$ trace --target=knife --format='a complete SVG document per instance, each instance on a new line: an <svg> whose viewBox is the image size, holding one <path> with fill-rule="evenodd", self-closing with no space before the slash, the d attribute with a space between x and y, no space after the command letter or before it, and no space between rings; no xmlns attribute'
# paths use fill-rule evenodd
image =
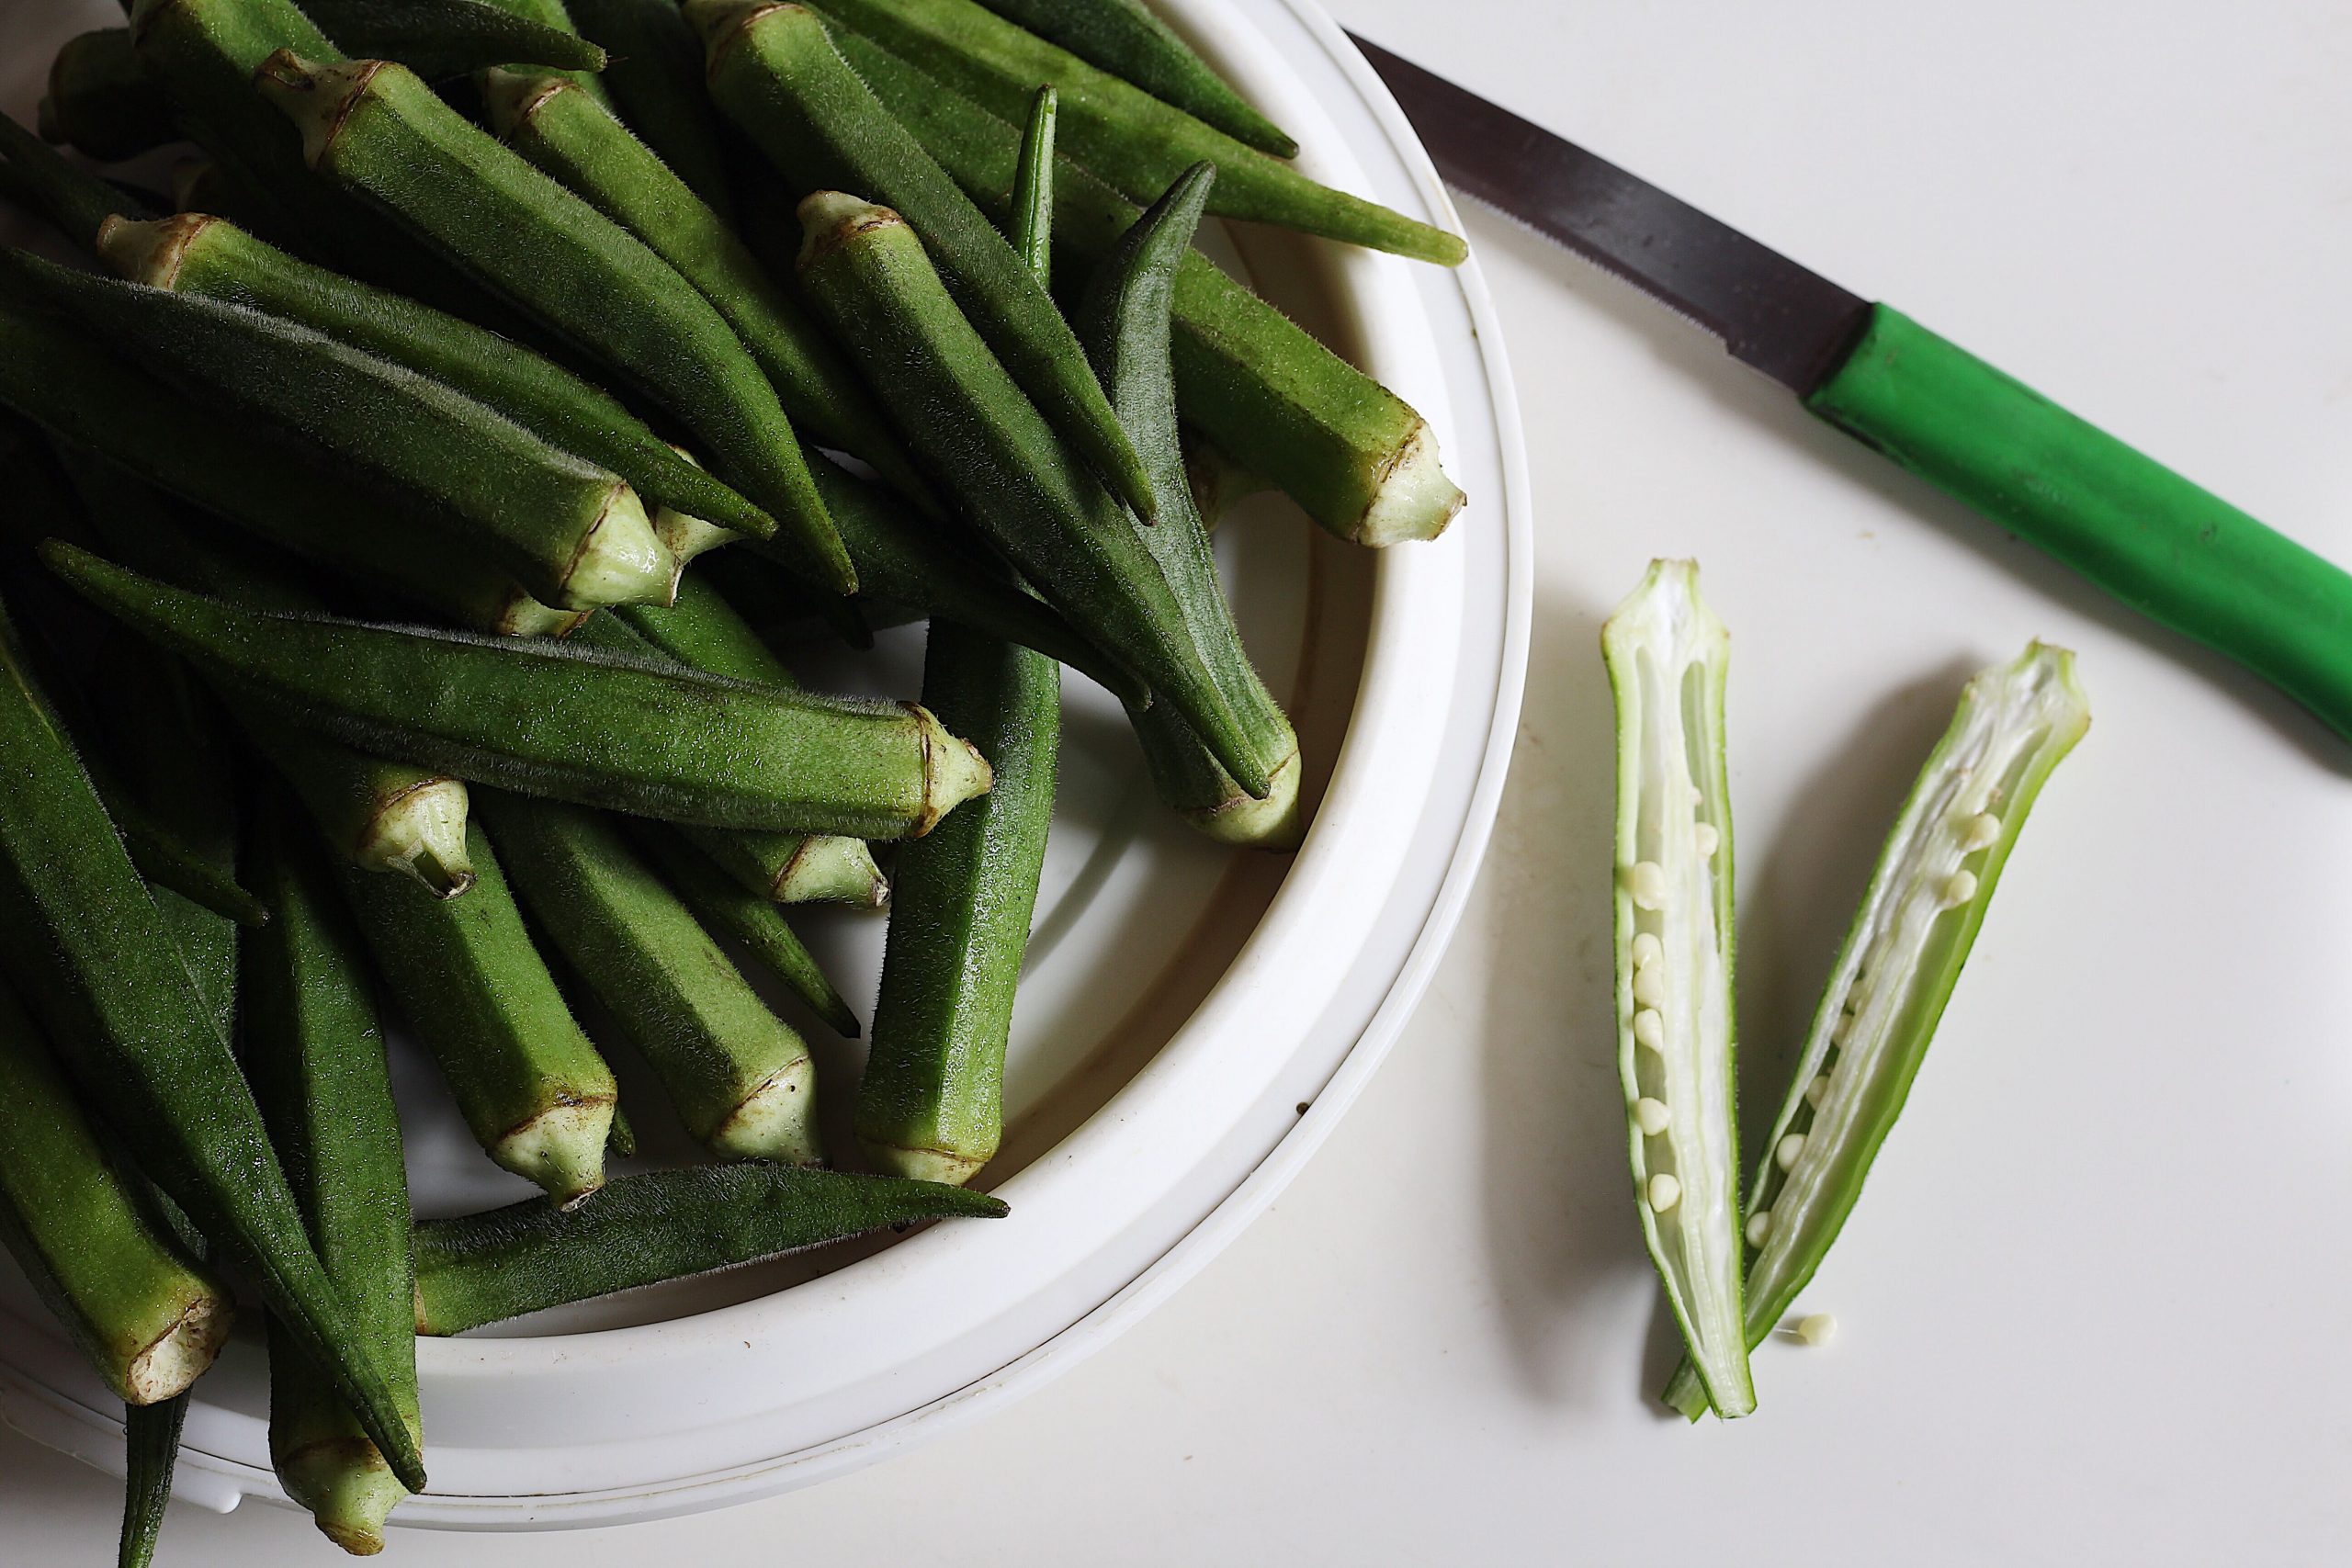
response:
<svg viewBox="0 0 2352 1568"><path fill-rule="evenodd" d="M1405 111L1447 183L1633 284L1723 341L1732 355L1790 389L1808 411L2046 551L2135 609L2247 667L2292 696L2339 734L2352 739L2352 576L1893 309L1849 292L1605 160L1363 39L1350 35Z"/></svg>

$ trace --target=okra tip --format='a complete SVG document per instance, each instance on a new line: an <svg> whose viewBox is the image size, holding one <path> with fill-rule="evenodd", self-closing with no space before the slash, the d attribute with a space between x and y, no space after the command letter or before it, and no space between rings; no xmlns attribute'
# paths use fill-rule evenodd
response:
<svg viewBox="0 0 2352 1568"><path fill-rule="evenodd" d="M375 807L353 855L355 863L369 870L407 874L442 899L458 897L469 889L477 879L466 841L470 801L463 782L437 776L416 784Z"/></svg>
<svg viewBox="0 0 2352 1568"><path fill-rule="evenodd" d="M362 1556L379 1554L384 1548L383 1525L392 1511L409 1495L372 1444L356 1433L321 1439L277 1459L275 1469L288 1497L310 1512L320 1531L348 1553Z"/></svg>
<svg viewBox="0 0 2352 1568"><path fill-rule="evenodd" d="M602 514L585 535L563 579L563 605L571 610L589 610L606 605L644 604L666 607L673 603L685 561L663 543L640 497L628 483L616 479Z"/></svg>
<svg viewBox="0 0 2352 1568"><path fill-rule="evenodd" d="M1232 846L1275 852L1295 851L1303 840L1304 829L1300 786L1303 771L1295 750L1271 773L1269 794L1261 800L1241 793L1220 806L1184 810L1184 819L1212 840Z"/></svg>
<svg viewBox="0 0 2352 1568"><path fill-rule="evenodd" d="M924 791L921 810L908 837L920 837L929 832L947 813L967 799L988 793L994 784L990 763L967 741L952 735L929 709L911 702L905 705L922 728Z"/></svg>
<svg viewBox="0 0 2352 1568"><path fill-rule="evenodd" d="M859 1139L860 1148L870 1167L881 1174L961 1187L969 1181L994 1154L993 1148L978 1155L931 1147L918 1147Z"/></svg>
<svg viewBox="0 0 2352 1568"><path fill-rule="evenodd" d="M1439 537L1465 503L1466 498L1442 469L1436 436L1426 423L1417 423L1410 435L1387 456L1376 479L1373 494L1351 536L1356 543L1377 547L1402 542L1423 541Z"/></svg>
<svg viewBox="0 0 2352 1568"><path fill-rule="evenodd" d="M571 1211L584 1202L605 1185L604 1156L615 1108L614 1098L605 1095L570 1100L541 1112L500 1137L491 1153L496 1164L539 1185L561 1210Z"/></svg>
<svg viewBox="0 0 2352 1568"><path fill-rule="evenodd" d="M840 903L865 908L879 908L888 901L888 885L865 840L836 836L820 836L805 840L776 878L771 896L777 903Z"/></svg>
<svg viewBox="0 0 2352 1568"><path fill-rule="evenodd" d="M757 1159L787 1166L815 1166L823 1163L813 1123L815 1077L814 1062L805 1055L771 1076L733 1109L707 1141L713 1152L729 1158Z"/></svg>

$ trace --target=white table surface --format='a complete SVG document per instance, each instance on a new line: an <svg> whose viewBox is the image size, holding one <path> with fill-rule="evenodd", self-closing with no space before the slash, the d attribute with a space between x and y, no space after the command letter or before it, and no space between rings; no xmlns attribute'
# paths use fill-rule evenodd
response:
<svg viewBox="0 0 2352 1568"><path fill-rule="evenodd" d="M1799 1563L2339 1562L2352 1517L2352 1365L2332 1354L2352 1325L2352 1051L2338 983L2352 951L2352 752L2249 678L2123 614L1993 529L1854 448L1628 289L1475 211L1467 220L1510 335L1543 513L1532 671L1520 749L1479 899L1412 1029L1330 1144L1268 1215L1154 1317L1057 1383L990 1421L841 1481L728 1513L587 1535L485 1538L398 1532L390 1551L410 1563L876 1562L1193 1564L1725 1560ZM1859 289L1887 299L2313 546L2352 559L2352 14L2337 0L2022 0L1553 5L1525 0L1339 0L1347 22L1576 137ZM1736 640L1732 769L1740 825L1743 1037L1767 1061L1791 1049L1892 808L1965 673L2041 634L2078 648L2099 720L2036 812L1913 1100L1839 1247L1803 1303L1840 1318L1830 1347L1762 1349L1755 1418L1687 1430L1647 1402L1672 1353L1627 1193L1606 1002L1609 719L1595 637L1600 617L1655 553L1696 554ZM0 1431L0 1561L27 1566L105 1560L118 1484ZM175 1509L161 1561L184 1565L334 1560L299 1516L254 1505L227 1518Z"/></svg>

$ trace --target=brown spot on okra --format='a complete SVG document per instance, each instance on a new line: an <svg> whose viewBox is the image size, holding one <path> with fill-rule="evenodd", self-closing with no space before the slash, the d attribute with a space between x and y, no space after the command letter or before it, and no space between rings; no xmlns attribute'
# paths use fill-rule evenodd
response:
<svg viewBox="0 0 2352 1568"><path fill-rule="evenodd" d="M904 225L904 219L893 209L837 190L818 190L803 199L795 211L804 227L804 240L797 259L797 269L805 272L821 265L831 254L865 234Z"/></svg>

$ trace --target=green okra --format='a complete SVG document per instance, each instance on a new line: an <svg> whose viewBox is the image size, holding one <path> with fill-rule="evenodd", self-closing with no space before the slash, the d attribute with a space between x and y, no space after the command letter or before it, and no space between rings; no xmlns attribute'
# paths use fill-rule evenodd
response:
<svg viewBox="0 0 2352 1568"><path fill-rule="evenodd" d="M692 912L632 851L610 820L580 807L492 794L483 803L525 905L658 1076L688 1132L719 1156L800 1165L820 1161L814 1126L814 1066L807 1043L763 1003Z"/></svg>
<svg viewBox="0 0 2352 1568"><path fill-rule="evenodd" d="M100 1102L151 1175L208 1235L236 1251L270 1306L326 1368L405 1483L419 1490L424 1483L419 1448L403 1427L385 1369L352 1335L347 1312L317 1259L228 1042L217 1030L50 707L28 682L13 630L0 612L0 649L8 668L0 686L0 752L6 773L0 806L0 950L85 1090Z"/></svg>
<svg viewBox="0 0 2352 1568"><path fill-rule="evenodd" d="M1860 1194L1874 1156L1898 1117L2032 805L2050 774L2087 730L2091 716L2069 651L2035 642L2015 661L1982 671L1967 684L1951 725L1930 753L1896 818L1838 956L1750 1186L1747 1207L1746 1342L1752 1349L1779 1324L1821 1264ZM1695 1420L1710 1404L1707 1388L1686 1364L1669 1383L1664 1401Z"/></svg>
<svg viewBox="0 0 2352 1568"><path fill-rule="evenodd" d="M963 1184L994 1156L1001 1135L1003 1062L1055 799L1060 708L1058 668L1036 653L941 622L930 627L923 690L926 702L955 715L995 760L997 784L988 798L901 853L897 863L891 916L871 1048L855 1104L854 1131L869 1161L887 1173Z"/></svg>
<svg viewBox="0 0 2352 1568"><path fill-rule="evenodd" d="M1140 0L982 0L989 9L1106 73L1118 77L1258 151L1283 158L1295 156L1295 141L1242 97Z"/></svg>
<svg viewBox="0 0 2352 1568"><path fill-rule="evenodd" d="M984 1194L928 1182L752 1163L663 1170L616 1179L594 1204L569 1214L535 1203L426 1223L416 1230L418 1333L446 1337L550 1307L754 1262L881 1229L952 1217L998 1218L1009 1212L1001 1201Z"/></svg>
<svg viewBox="0 0 2352 1568"><path fill-rule="evenodd" d="M221 396L296 433L319 451L418 503L424 515L448 520L538 598L575 610L635 601L666 602L674 587L678 563L656 537L641 500L621 478L551 446L494 409L437 381L297 322L209 297L94 276L17 253L9 268L42 299L55 302L119 348L200 396Z"/></svg>
<svg viewBox="0 0 2352 1568"><path fill-rule="evenodd" d="M405 68L381 62L319 67L282 51L255 81L260 93L300 127L310 165L383 211L552 331L630 379L695 434L723 478L767 511L802 570L843 592L855 592L854 571L813 487L789 421L760 367L717 310L642 242L459 116Z"/></svg>
<svg viewBox="0 0 2352 1568"><path fill-rule="evenodd" d="M854 1038L861 1032L858 1019L787 921L773 896L744 885L752 878L734 876L720 869L720 860L675 831L649 826L639 836L639 847L660 866L676 895L711 931L732 938L792 990L838 1034Z"/></svg>
<svg viewBox="0 0 2352 1568"><path fill-rule="evenodd" d="M461 318L365 285L291 255L228 221L199 213L153 222L121 222L102 227L96 243L100 255L120 275L132 281L243 305L303 325L446 384L499 411L549 443L625 478L649 506L675 507L746 528L762 526L759 509L662 439L611 396L546 357Z"/></svg>
<svg viewBox="0 0 2352 1568"><path fill-rule="evenodd" d="M174 1473L189 1397L184 1393L156 1404L125 1406L126 1472L125 1499L118 1548L118 1568L148 1568L159 1540L166 1506L171 1497Z"/></svg>
<svg viewBox="0 0 2352 1568"><path fill-rule="evenodd" d="M277 815L265 843L259 876L281 916L246 952L243 1064L325 1271L347 1303L355 1326L388 1371L405 1419L421 1437L413 1346L413 1272L410 1249L411 1218L401 1134L380 1025L359 939L313 844ZM271 1463L286 1491L336 1543L357 1554L380 1549L382 1521L406 1493L326 1378L274 1321L268 1338Z"/></svg>
<svg viewBox="0 0 2352 1568"><path fill-rule="evenodd" d="M541 1186L559 1206L580 1204L605 1185L604 1152L617 1092L610 1070L578 1024L534 944L491 843L477 822L469 826L468 850L477 881L464 898L436 899L406 882L346 872L344 882L369 949L414 1030L436 1062L473 1135L496 1164Z"/></svg>
<svg viewBox="0 0 2352 1568"><path fill-rule="evenodd" d="M824 11L1010 119L1021 116L1038 84L1054 84L1065 97L1060 138L1073 158L1135 201L1150 201L1196 162L1213 162L1220 172L1209 209L1221 216L1262 221L1440 265L1458 265L1468 254L1462 238L1349 194L1316 183L1279 158L1269 156L993 14L975 0L826 0Z"/></svg>
<svg viewBox="0 0 2352 1568"><path fill-rule="evenodd" d="M152 215L140 200L112 182L74 166L13 119L0 114L0 156L23 184L25 199L77 244L91 247L102 224L110 217L126 213L135 218Z"/></svg>
<svg viewBox="0 0 2352 1568"><path fill-rule="evenodd" d="M1182 416L1235 459L1288 494L1326 530L1349 542L1374 546L1436 537L1464 503L1464 496L1442 470L1435 434L1414 410L1197 253L1183 259L1175 285L1173 351ZM835 40L864 80L976 202L1001 218L1014 178L1022 130L861 34L842 30ZM1064 157L1054 182L1057 244L1090 265L1109 253L1138 217L1138 206Z"/></svg>
<svg viewBox="0 0 2352 1568"><path fill-rule="evenodd" d="M551 30L581 37L567 0L483 0L502 10ZM601 72L572 71L565 73L568 78L576 82L601 104L609 108L612 101Z"/></svg>
<svg viewBox="0 0 2352 1568"><path fill-rule="evenodd" d="M1695 562L1659 560L1604 626L1600 641L1617 708L1614 915L1619 1072L1628 1117L1629 1155L1642 1229L1670 1306L1715 1409L1728 1419L1753 1412L1755 1398L1743 1325L1734 1024L1734 867L1723 714L1729 637L1698 592Z"/></svg>
<svg viewBox="0 0 2352 1568"><path fill-rule="evenodd" d="M230 1292L150 1216L142 1197L94 1130L36 1026L13 991L0 986L0 1235L30 1282L112 1392L131 1404L153 1404L176 1397L209 1365L227 1338L235 1309Z"/></svg>
<svg viewBox="0 0 2352 1568"><path fill-rule="evenodd" d="M286 245L284 232L271 228L276 217L267 203L244 186L232 172L211 158L199 155L180 161L172 171L170 213L221 220L266 243Z"/></svg>
<svg viewBox="0 0 2352 1568"><path fill-rule="evenodd" d="M872 94L834 48L822 20L803 6L762 5L756 0L689 0L684 13L703 35L712 96L771 161L802 189L856 191L889 204L922 233L926 247L984 337L1035 405L1121 497L1148 518L1153 497L1142 470L1066 321L1001 233Z"/></svg>
<svg viewBox="0 0 2352 1568"><path fill-rule="evenodd" d="M594 73L607 67L606 51L575 33L480 0L301 0L305 9L344 51L356 58L395 60L428 80L443 80L501 65L529 65Z"/></svg>
<svg viewBox="0 0 2352 1568"><path fill-rule="evenodd" d="M1025 125L1012 191L1012 222L1009 233L1017 254L1036 281L1050 293L1052 285L1053 175L1059 95L1050 83L1036 89Z"/></svg>
<svg viewBox="0 0 2352 1568"><path fill-rule="evenodd" d="M702 49L673 0L567 0L576 26L612 57L602 78L622 118L724 221L733 222L734 202L726 151L716 113L704 86Z"/></svg>
<svg viewBox="0 0 2352 1568"><path fill-rule="evenodd" d="M52 59L47 80L47 91L39 107L40 135L48 141L66 144L102 163L122 162L179 139L167 97L139 60L127 28L110 28L81 34L66 41Z"/></svg>
<svg viewBox="0 0 2352 1568"><path fill-rule="evenodd" d="M736 332L773 387L796 426L818 441L862 458L900 490L921 497L927 491L886 418L847 362L797 302L774 281L719 215L614 116L560 76L495 71L487 79L483 93L493 130L525 158L642 241L707 299Z"/></svg>
<svg viewBox="0 0 2352 1568"><path fill-rule="evenodd" d="M948 295L913 231L893 211L840 193L821 192L804 201L801 277L813 303L858 350L860 366L896 407L922 410L905 434L960 497L993 544L1069 622L1177 706L1245 789L1262 798L1283 757L1261 750L1257 737L1234 713L1138 524L1079 463L996 361Z"/></svg>
<svg viewBox="0 0 2352 1568"><path fill-rule="evenodd" d="M701 674L679 665L537 639L519 640L249 611L156 582L53 540L42 551L51 567L105 610L190 660L210 679L249 694L306 728L354 746L526 793L699 825L841 833L867 840L919 836L956 804L988 787L988 763L919 705L805 694Z"/></svg>
<svg viewBox="0 0 2352 1568"><path fill-rule="evenodd" d="M1271 789L1257 796L1230 777L1182 716L1166 704L1130 712L1157 789L1192 824L1217 841L1275 850L1294 849L1301 839L1301 761L1296 733L1251 664L1224 594L1206 530L1194 509L1179 431L1170 344L1170 308L1175 277L1216 175L1214 164L1197 164L1145 214L1098 268L1078 316L1099 375L1160 494L1160 525L1144 533L1143 541L1172 592L1207 669L1225 694L1227 710L1246 731L1259 756L1279 759L1270 770Z"/></svg>

